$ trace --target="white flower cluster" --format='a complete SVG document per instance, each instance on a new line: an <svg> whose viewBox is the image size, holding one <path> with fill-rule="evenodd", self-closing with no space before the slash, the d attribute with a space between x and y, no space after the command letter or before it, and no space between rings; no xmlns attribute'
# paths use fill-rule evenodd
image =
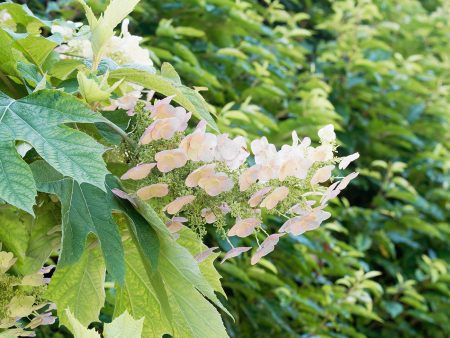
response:
<svg viewBox="0 0 450 338"><path fill-rule="evenodd" d="M309 138L299 139L296 133L292 132L293 140L292 145L285 145L279 150L264 137L253 141L250 146L256 164L247 168L246 161L250 154L247 148L247 141L242 137L231 138L226 134L217 135L207 132L205 121L201 121L192 133L185 134L191 114L181 107L175 107L170 104L173 97L168 97L153 104L147 104L150 114L151 122L140 137L139 145L145 146L161 140L171 140L177 135L184 134L177 148L160 150L154 154L153 160L148 163L141 163L127 171L121 178L125 179L141 180L151 176L151 171L156 167L162 176L162 181L141 187L136 192L136 196L144 200L159 199L178 191L185 191L178 186L171 186L169 181L164 182L164 175L185 167L190 161L198 164L195 168L182 178L182 184L192 193L176 196L167 204L162 207L162 211L173 218L167 222L169 230L175 232L181 229L184 223L190 221L184 211L197 202L196 198L202 194L210 197L209 203L215 198L219 199L220 207L215 209L210 205L202 205L198 206L205 224L212 224L236 207L236 201L244 198L242 204L234 213L237 222L227 232L228 237L237 236L242 238L262 232L267 234L267 238L258 248L252 259L252 264L257 263L263 256L273 251L281 236L286 234L299 235L319 227L322 222L330 217L330 213L323 210L329 200L339 194L358 173L353 173L327 187L319 185L330 180L336 163L344 170L351 162L359 157L358 153L339 159L334 156L336 136L332 125L328 125L318 131L321 145L313 147ZM263 228L261 212L275 213L281 208L285 208L278 214L288 217L277 233L269 235ZM225 255L224 260L233 257L252 248L249 247L234 248Z"/></svg>
<svg viewBox="0 0 450 338"><path fill-rule="evenodd" d="M142 37L131 35L128 30L129 20L125 19L122 23L121 30L121 36L113 36L104 48L103 52L104 56L109 57L120 65L127 64L138 64L146 66L153 66L150 56L149 50L141 47L140 44ZM92 59L93 53L91 43L89 40L89 31L80 26L78 23L72 27L65 23L65 25L54 24L51 29L53 34L58 33L62 35L67 42L57 47L56 51L63 55L88 59Z"/></svg>

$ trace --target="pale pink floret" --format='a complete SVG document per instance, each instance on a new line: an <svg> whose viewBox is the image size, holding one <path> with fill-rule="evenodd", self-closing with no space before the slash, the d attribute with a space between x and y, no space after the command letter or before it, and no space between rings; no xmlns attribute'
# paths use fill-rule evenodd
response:
<svg viewBox="0 0 450 338"><path fill-rule="evenodd" d="M185 181L186 186L192 188L198 186L198 183L200 179L211 176L215 175L215 169L216 163L211 163L213 164L207 164L200 167L195 170L189 174Z"/></svg>
<svg viewBox="0 0 450 338"><path fill-rule="evenodd" d="M350 174L343 178L337 188L337 189L342 190L346 188L350 182L352 180L358 176L359 174L358 172L354 172Z"/></svg>
<svg viewBox="0 0 450 338"><path fill-rule="evenodd" d="M227 260L238 256L244 252L246 252L252 249L252 247L236 247L227 252L224 256L221 262L221 264L222 264Z"/></svg>
<svg viewBox="0 0 450 338"><path fill-rule="evenodd" d="M116 109L122 109L126 110L129 116L133 116L134 114L134 109L138 101L141 96L141 91L139 90L135 90L127 93L121 97L116 100L111 100L112 104L109 106L104 108L105 110L112 111Z"/></svg>
<svg viewBox="0 0 450 338"><path fill-rule="evenodd" d="M238 220L236 224L229 230L227 235L230 237L233 236L237 236L243 238L248 236L252 234L255 228L261 225L261 220L260 220L256 218L248 218L246 219Z"/></svg>
<svg viewBox="0 0 450 338"><path fill-rule="evenodd" d="M331 160L333 157L333 148L331 144L324 144L316 148L309 148L308 151L308 158L313 162L322 162Z"/></svg>
<svg viewBox="0 0 450 338"><path fill-rule="evenodd" d="M260 206L270 210L274 208L282 201L288 196L289 190L287 187L281 186L283 187L278 187L272 191L269 195L265 197Z"/></svg>
<svg viewBox="0 0 450 338"><path fill-rule="evenodd" d="M248 204L249 202L250 207L254 208L255 207L259 205L267 193L269 193L272 189L272 187L264 187L253 194L250 198Z"/></svg>
<svg viewBox="0 0 450 338"><path fill-rule="evenodd" d="M269 143L266 137L262 137L261 139L256 139L251 142L251 149L253 153L255 156L255 163L257 164L261 164L271 160L275 158L277 154L276 148L275 145Z"/></svg>
<svg viewBox="0 0 450 338"><path fill-rule="evenodd" d="M259 169L257 165L256 165L249 168L248 168L240 175L239 180L240 191L242 192L247 190L250 186L256 182L258 178L258 171Z"/></svg>
<svg viewBox="0 0 450 338"><path fill-rule="evenodd" d="M278 174L279 170L277 161L276 160L272 160L272 161L265 163L257 165L258 170L257 171L257 177L260 183L264 183L270 180L270 179L274 179L278 178Z"/></svg>
<svg viewBox="0 0 450 338"><path fill-rule="evenodd" d="M186 110L182 107L173 107L170 103L174 96L170 96L158 101L154 106L148 105L148 109L152 112L151 113L150 117L155 120L171 118L175 118L181 120L185 119L186 115L191 114L186 112Z"/></svg>
<svg viewBox="0 0 450 338"><path fill-rule="evenodd" d="M173 217L172 219L165 223L170 233L175 233L179 231L183 228L184 224L182 224L186 222L189 220L183 217Z"/></svg>
<svg viewBox="0 0 450 338"><path fill-rule="evenodd" d="M140 188L136 193L139 198L145 201L146 200L157 197L162 197L166 196L169 192L169 189L167 184L163 183L157 183Z"/></svg>
<svg viewBox="0 0 450 338"><path fill-rule="evenodd" d="M271 234L273 235L268 236L265 241L264 241L256 252L252 257L251 260L251 264L254 265L260 261L262 257L263 257L270 253L274 250L275 246L279 241L279 238L283 236L285 234Z"/></svg>
<svg viewBox="0 0 450 338"><path fill-rule="evenodd" d="M330 217L331 215L330 213L322 210L323 206L316 208L312 209L309 213L301 216L297 216L286 221L283 225L279 230L281 232L286 232L290 233L294 235L300 235L307 231L313 230L319 227L322 222Z"/></svg>
<svg viewBox="0 0 450 338"><path fill-rule="evenodd" d="M334 165L327 165L327 166L320 168L315 172L311 179L311 184L315 184L322 183L328 181L331 177L332 170L334 169Z"/></svg>
<svg viewBox="0 0 450 338"><path fill-rule="evenodd" d="M359 153L357 152L355 153L350 155L342 158L340 163L339 164L339 169L346 169L349 164L360 157Z"/></svg>
<svg viewBox="0 0 450 338"><path fill-rule="evenodd" d="M157 167L160 171L164 173L169 172L174 169L183 167L186 164L188 159L185 153L180 149L174 149L172 150L166 150L156 153L155 158L157 162Z"/></svg>
<svg viewBox="0 0 450 338"><path fill-rule="evenodd" d="M125 199L132 203L134 206L135 204L135 202L131 196L125 192L119 189L115 188L111 190L112 193L118 197L122 199Z"/></svg>
<svg viewBox="0 0 450 338"><path fill-rule="evenodd" d="M169 140L174 136L176 132L182 132L187 128L188 122L191 116L191 112L181 117L176 117L160 119L156 120L148 127L146 129L138 142L143 145L148 144L155 140L164 139Z"/></svg>
<svg viewBox="0 0 450 338"><path fill-rule="evenodd" d="M206 122L202 119L198 124L194 132L188 135L182 140L180 144L180 148L184 150L190 160L195 161L210 162L214 160L215 155L215 151L217 144L217 139L216 135L210 133L206 133Z"/></svg>
<svg viewBox="0 0 450 338"><path fill-rule="evenodd" d="M201 216L206 220L204 221L208 224L211 224L215 222L217 219L216 215L214 214L210 208L205 208L201 210Z"/></svg>
<svg viewBox="0 0 450 338"><path fill-rule="evenodd" d="M291 177L296 177L300 179L305 179L312 164L311 160L307 158L301 158L295 157L297 158L291 158L284 161L281 166L279 171L278 178L283 181L288 177L293 176Z"/></svg>
<svg viewBox="0 0 450 338"><path fill-rule="evenodd" d="M156 167L156 163L142 163L130 169L120 177L122 178L120 179L125 180L129 179L134 180L139 180L144 178L148 176L152 168Z"/></svg>
<svg viewBox="0 0 450 338"><path fill-rule="evenodd" d="M194 255L194 259L198 262L196 263L200 263L204 261L210 256L213 254L214 254L214 250L218 249L218 247L212 247L200 253L195 256Z"/></svg>
<svg viewBox="0 0 450 338"><path fill-rule="evenodd" d="M219 208L223 214L227 214L227 213L231 212L231 207L230 209L229 205L226 202L222 203L219 207Z"/></svg>
<svg viewBox="0 0 450 338"><path fill-rule="evenodd" d="M228 134L220 134L217 138L217 146L215 156L215 160L225 162L230 169L236 169L240 167L246 160L249 155L246 146L246 140L241 135L233 139L229 139Z"/></svg>
<svg viewBox="0 0 450 338"><path fill-rule="evenodd" d="M341 183L338 181L330 185L324 193L320 201L321 205L323 205L327 203L330 199L335 198L339 194L341 190L336 187Z"/></svg>
<svg viewBox="0 0 450 338"><path fill-rule="evenodd" d="M186 205L192 203L192 202L195 198L195 196L193 195L189 195L185 196L179 197L164 207L163 211L165 211L170 214L172 215L177 213Z"/></svg>
<svg viewBox="0 0 450 338"><path fill-rule="evenodd" d="M318 131L318 135L322 142L329 143L335 141L336 138L336 134L335 134L333 125L329 124L322 128Z"/></svg>
<svg viewBox="0 0 450 338"><path fill-rule="evenodd" d="M216 196L223 192L229 191L233 188L234 184L233 180L224 173L220 172L208 177L202 177L198 182L199 187L205 190L206 193L211 196Z"/></svg>

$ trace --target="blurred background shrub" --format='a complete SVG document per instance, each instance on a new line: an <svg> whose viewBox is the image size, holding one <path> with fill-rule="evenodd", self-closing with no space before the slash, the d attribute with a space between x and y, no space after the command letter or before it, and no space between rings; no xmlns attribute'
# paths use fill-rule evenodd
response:
<svg viewBox="0 0 450 338"><path fill-rule="evenodd" d="M291 129L302 135L312 135L324 124L333 123L337 130L343 156L358 151L361 155L356 167L361 173L342 198L333 205L333 221L304 236L280 242L282 247L257 266L251 266L246 259L240 258L219 266L229 299L228 306L237 321L224 317L230 336L238 337L447 337L450 331L449 217L450 71L450 2L446 0L352 0L332 1L288 0L282 1L228 0L143 0L132 16L131 29L133 34L142 35L155 63L169 62L174 65L186 84L208 88L203 92L216 116L222 131L254 137L265 135L274 143L289 142ZM25 2L46 17L79 19L83 16L75 1L34 1ZM105 7L106 1L88 1L97 11ZM227 246L211 234L208 241ZM274 226L279 226L278 219L271 219Z"/></svg>

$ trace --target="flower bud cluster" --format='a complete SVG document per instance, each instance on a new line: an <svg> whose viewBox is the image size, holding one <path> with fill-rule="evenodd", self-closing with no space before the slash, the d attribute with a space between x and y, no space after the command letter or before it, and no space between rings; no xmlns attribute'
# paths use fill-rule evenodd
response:
<svg viewBox="0 0 450 338"><path fill-rule="evenodd" d="M330 213L324 210L329 200L337 196L358 174L354 172L340 180L332 176L334 167L339 163L339 169L345 169L351 162L359 157L358 153L342 158L335 157L336 136L332 125L328 125L319 130L320 145L314 148L310 138L299 139L296 132L292 133L293 145L283 145L279 150L264 137L252 141L249 146L247 140L241 136L233 138L226 134L217 135L207 131L206 121L201 120L192 132L187 132L191 114L183 108L171 105L172 96L151 104L147 102L146 109L137 110L137 119L146 126L137 127L136 131L139 135L138 163L120 177L129 187L134 186L133 195L149 202L164 218L170 232L175 233L187 224L203 236L208 225L215 225L225 238L236 236L242 238L254 236L259 246L252 258L252 265L273 250L281 237L287 234L296 236L319 227L321 223L330 217ZM286 220L276 233L269 234L263 222L264 214L282 217ZM223 259L231 258L251 249L251 247L239 247L231 249ZM265 239L260 245L257 235L265 235ZM249 164L253 159L254 165Z"/></svg>

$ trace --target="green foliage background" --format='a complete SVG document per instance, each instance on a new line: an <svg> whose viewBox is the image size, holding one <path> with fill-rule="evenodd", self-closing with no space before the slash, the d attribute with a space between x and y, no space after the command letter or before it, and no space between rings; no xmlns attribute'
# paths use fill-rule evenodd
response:
<svg viewBox="0 0 450 338"><path fill-rule="evenodd" d="M131 32L145 37L144 43L152 52L156 63L167 61L173 64L186 84L209 87L204 95L214 110L221 130L251 136L266 135L277 144L289 141L291 129L296 129L299 135L311 135L322 125L333 122L339 131L342 155L360 152L357 168L361 173L342 198L333 205L333 221L320 229L299 238L283 241L265 265L253 267L243 258L219 266L228 300L228 307L237 321L224 317L229 334L234 337L381 337L446 337L450 331L449 216L449 162L450 70L449 35L450 2L445 0L429 1L406 0L316 1L147 0L142 2L132 15ZM54 2L27 1L28 5L50 17L81 18L81 10L74 2L61 0ZM90 0L90 5L101 11L106 2ZM219 241L211 236L210 243Z"/></svg>

